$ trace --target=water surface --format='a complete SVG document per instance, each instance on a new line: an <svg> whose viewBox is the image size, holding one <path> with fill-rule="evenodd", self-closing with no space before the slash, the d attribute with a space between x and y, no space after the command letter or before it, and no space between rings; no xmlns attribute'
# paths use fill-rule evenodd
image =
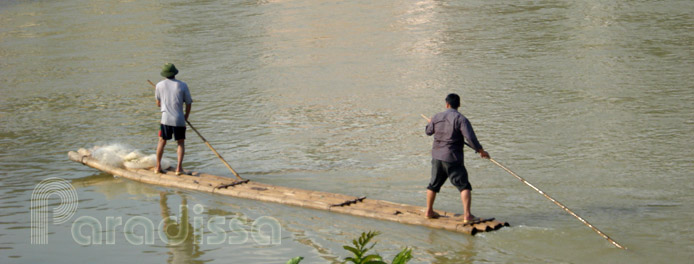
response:
<svg viewBox="0 0 694 264"><path fill-rule="evenodd" d="M340 247L366 230L381 230L377 251L390 258L406 245L414 249L414 263L555 262L687 263L694 255L694 202L692 174L694 155L694 74L692 1L447 1L213 1L76 1L5 1L0 4L0 168L0 206L0 263L101 261L105 262L284 262L294 256L305 256L308 263L341 261L348 254ZM443 110L445 94L455 91L463 97L462 111L472 122L481 141L490 154L628 247L629 251L616 250L588 228L503 171L466 150L466 162L474 188L473 213L510 222L514 227L474 237L431 229L195 192L156 187L119 179L67 160L66 152L100 144L125 143L151 154L155 148L159 116L147 79L159 81L158 70L164 62L174 62L181 71L178 77L188 83L195 101L191 121L242 176L266 183L422 205L430 168L430 138L425 136L420 112L429 115ZM262 245L252 242L236 245L187 244L176 248L159 241L152 245L131 245L119 234L114 245L77 245L70 233L71 223L49 226L48 245L30 245L30 200L33 187L48 176L71 180L79 196L78 216L162 219L165 208L175 214L180 203L204 205L205 212L191 216L240 218L250 222L266 215L278 219L282 226L282 245ZM229 172L194 134L188 133L186 168L230 176ZM446 184L435 206L441 210L462 211L455 188ZM168 146L166 157L174 158L174 146Z"/></svg>

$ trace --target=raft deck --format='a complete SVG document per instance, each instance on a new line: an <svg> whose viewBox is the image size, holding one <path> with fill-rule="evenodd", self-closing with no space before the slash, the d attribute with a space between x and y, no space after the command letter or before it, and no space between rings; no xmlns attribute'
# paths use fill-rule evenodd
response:
<svg viewBox="0 0 694 264"><path fill-rule="evenodd" d="M427 219L423 217L424 207L370 199L340 194L277 186L246 180L240 182L230 178L195 172L178 176L170 170L165 173L157 174L150 169L127 169L106 165L93 158L88 150L82 148L77 152L71 151L67 154L71 160L108 173L135 181L163 186L194 190L241 198L277 203L365 217L433 228L474 235L479 232L487 232L499 229L510 224L490 218L474 224L463 224L462 215L443 211L436 211L442 216L437 219Z"/></svg>

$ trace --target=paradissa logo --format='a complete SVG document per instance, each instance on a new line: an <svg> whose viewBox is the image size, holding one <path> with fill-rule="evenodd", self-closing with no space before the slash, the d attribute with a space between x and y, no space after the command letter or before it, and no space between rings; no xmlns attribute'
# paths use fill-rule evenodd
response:
<svg viewBox="0 0 694 264"><path fill-rule="evenodd" d="M63 179L55 177L51 177L40 182L34 189L32 193L30 210L31 212L31 244L47 244L48 222L52 212L48 210L47 204L52 196L57 196L60 200L60 204L52 210L53 224L61 224L67 222L75 213L77 209L78 201L77 193L74 187L67 181Z"/></svg>
<svg viewBox="0 0 694 264"><path fill-rule="evenodd" d="M179 205L179 216L169 216L164 218L157 224L148 218L141 216L135 216L128 219L123 223L122 217L105 217L105 230L100 220L90 216L82 216L76 219L72 226L72 236L77 243L82 245L99 244L116 244L116 230L118 226L123 226L123 234L127 242L134 245L154 244L157 237L167 245L177 245L185 243L202 244L246 244L251 238L256 243L262 245L276 245L281 244L281 226L275 218L265 216L255 219L248 229L247 222L240 218L228 219L222 216L215 216L205 222L203 216L194 216L192 225L189 221L187 205ZM197 204L193 208L194 214L199 215L204 211L203 205ZM209 231L207 235L205 231Z"/></svg>
<svg viewBox="0 0 694 264"><path fill-rule="evenodd" d="M184 196L179 207L179 215L170 215L167 203L167 194L162 192L160 202L162 217L155 226L155 221L143 216L130 217L124 222L121 216L106 216L103 223L97 218L90 216L80 216L72 222L71 233L75 242L81 245L102 244L116 244L116 230L121 226L126 241L132 245L154 244L157 237L167 245L176 245L188 243L197 244L240 244L247 243L251 238L256 244L267 245L276 245L281 244L281 226L278 220L272 217L264 216L251 221L237 217L229 219L222 216L214 216L206 221L202 215L204 211L204 206L199 204L193 206L192 224L189 220L187 200ZM75 189L69 182L59 178L50 178L38 183L32 195L32 213L31 244L47 244L48 220L51 216L47 203L50 196L57 195L60 199L60 205L53 209L53 221L55 225L67 222L76 212L78 201Z"/></svg>

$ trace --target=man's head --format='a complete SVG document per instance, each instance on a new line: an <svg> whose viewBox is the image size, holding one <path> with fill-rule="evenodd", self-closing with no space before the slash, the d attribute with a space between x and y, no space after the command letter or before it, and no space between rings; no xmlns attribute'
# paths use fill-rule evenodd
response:
<svg viewBox="0 0 694 264"><path fill-rule="evenodd" d="M457 94L453 93L449 94L448 94L445 100L447 104L447 108L458 109L460 105L460 98Z"/></svg>
<svg viewBox="0 0 694 264"><path fill-rule="evenodd" d="M161 76L168 78L174 78L178 71L173 63L167 63L162 67Z"/></svg>

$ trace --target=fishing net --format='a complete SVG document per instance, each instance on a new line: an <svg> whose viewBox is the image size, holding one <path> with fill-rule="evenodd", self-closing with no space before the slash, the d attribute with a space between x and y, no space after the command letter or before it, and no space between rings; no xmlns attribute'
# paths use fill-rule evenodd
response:
<svg viewBox="0 0 694 264"><path fill-rule="evenodd" d="M156 164L156 154L147 155L143 154L140 150L132 148L123 144L117 143L104 146L98 146L93 148L91 152L93 158L97 159L100 163L111 166L116 167L134 169L140 169L153 168ZM172 163L171 159L162 158L161 167L164 170L168 169Z"/></svg>

